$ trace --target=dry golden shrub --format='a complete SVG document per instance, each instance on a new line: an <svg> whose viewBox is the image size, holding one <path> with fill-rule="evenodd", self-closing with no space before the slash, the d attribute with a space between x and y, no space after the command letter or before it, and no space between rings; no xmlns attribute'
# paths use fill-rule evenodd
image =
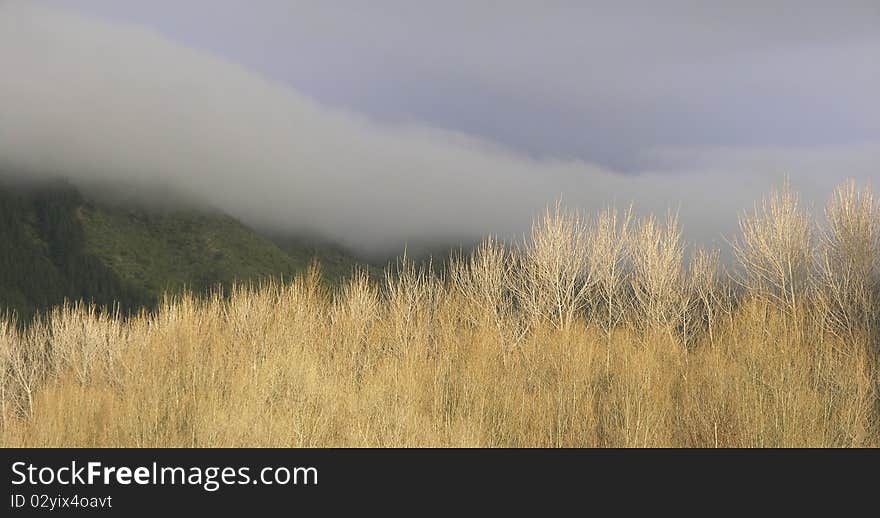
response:
<svg viewBox="0 0 880 518"><path fill-rule="evenodd" d="M592 221L557 207L547 212L520 248L487 239L470 257L453 260L443 276L405 259L379 284L360 272L338 290L325 289L316 266L290 283L237 287L223 297L168 296L155 312L124 318L81 305L63 305L23 329L10 318L0 319L0 443L4 446L350 446L747 447L809 446L880 447L880 410L877 347L877 203L869 192L842 186L829 206L827 228L815 242L812 224L791 192L777 193L744 221L739 248L745 290L734 291L726 281L717 251L698 251L687 265L677 220L634 222L630 212L605 211Z"/></svg>

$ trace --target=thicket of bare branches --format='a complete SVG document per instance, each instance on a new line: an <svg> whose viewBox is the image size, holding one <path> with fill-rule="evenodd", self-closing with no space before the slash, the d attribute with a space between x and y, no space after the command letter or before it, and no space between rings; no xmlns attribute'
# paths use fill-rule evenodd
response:
<svg viewBox="0 0 880 518"><path fill-rule="evenodd" d="M22 330L10 317L0 319L0 439L8 446L880 446L878 351L880 297L880 200L851 182L837 188L826 208L824 221L815 221L788 184L741 217L741 234L734 242L736 264L725 265L719 250L688 249L676 216L635 218L632 210L606 209L592 218L557 205L544 212L522 244L510 245L489 237L469 254L454 256L443 273L404 257L378 282L360 271L338 290L325 287L317 265L288 285L241 286L222 297L169 296L155 313L123 318L80 305L59 307Z"/></svg>

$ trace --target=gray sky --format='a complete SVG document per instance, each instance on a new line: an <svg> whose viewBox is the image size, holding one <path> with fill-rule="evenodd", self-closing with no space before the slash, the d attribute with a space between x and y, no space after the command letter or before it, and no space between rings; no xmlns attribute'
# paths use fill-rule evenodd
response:
<svg viewBox="0 0 880 518"><path fill-rule="evenodd" d="M876 2L724 2L713 8L706 2L350 2L214 1L6 0L0 10L0 164L33 171L61 172L84 182L112 180L168 185L221 207L252 224L319 232L365 250L395 247L406 241L467 238L487 232L521 233L534 212L561 195L568 204L594 209L610 202L634 200L643 210L679 209L694 239L713 239L734 229L736 214L787 173L817 206L834 183L848 176L880 180L880 8Z"/></svg>
<svg viewBox="0 0 880 518"><path fill-rule="evenodd" d="M716 2L695 1L593 2L382 1L338 2L275 0L152 0L148 2L109 0L56 0L50 3L109 18L147 25L182 43L204 49L278 80L326 104L355 110L382 120L416 122L481 136L539 156L574 157L630 171L643 163L641 153L656 147L729 146L808 146L851 143L877 139L880 134L880 58L880 2L823 0Z"/></svg>

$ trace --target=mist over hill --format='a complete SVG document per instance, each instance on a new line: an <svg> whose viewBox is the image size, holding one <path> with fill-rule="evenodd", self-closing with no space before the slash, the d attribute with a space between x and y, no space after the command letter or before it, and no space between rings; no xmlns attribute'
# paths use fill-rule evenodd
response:
<svg viewBox="0 0 880 518"><path fill-rule="evenodd" d="M675 148L644 150L639 170L624 174L582 160L537 158L479 138L417 124L379 122L357 113L325 106L283 84L274 82L211 54L181 45L143 27L108 22L15 1L0 5L0 165L35 177L64 176L91 198L124 198L151 205L167 205L172 200L217 208L252 227L265 231L317 236L380 259L398 254L406 247L468 243L488 233L515 239L529 229L534 214L561 197L567 205L594 211L612 203L624 205L634 200L638 212L679 211L688 239L719 244L736 230L736 215L790 173L793 185L819 210L832 186L847 177L877 180L880 149L876 142L819 147ZM127 195L106 195L107 186L122 186Z"/></svg>

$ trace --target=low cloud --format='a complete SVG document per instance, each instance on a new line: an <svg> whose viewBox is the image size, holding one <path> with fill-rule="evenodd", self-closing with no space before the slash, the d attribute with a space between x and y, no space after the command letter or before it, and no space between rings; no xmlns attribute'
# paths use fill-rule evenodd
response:
<svg viewBox="0 0 880 518"><path fill-rule="evenodd" d="M317 234L371 254L399 251L405 243L466 241L487 233L515 236L527 229L534 213L560 196L567 205L594 210L611 203L624 204L632 200L640 210L679 210L688 235L695 240L712 241L735 229L736 214L788 174L811 202L819 206L833 184L847 177L879 179L880 144L873 142L824 148L701 148L648 150L638 158L643 170L626 176L582 160L537 159L493 143L458 133L414 125L381 123L353 112L327 107L279 83L266 80L240 66L172 42L147 29L78 16L13 1L0 6L0 168L34 175L65 176L81 186L134 185L146 192L164 189L221 209L256 227Z"/></svg>

